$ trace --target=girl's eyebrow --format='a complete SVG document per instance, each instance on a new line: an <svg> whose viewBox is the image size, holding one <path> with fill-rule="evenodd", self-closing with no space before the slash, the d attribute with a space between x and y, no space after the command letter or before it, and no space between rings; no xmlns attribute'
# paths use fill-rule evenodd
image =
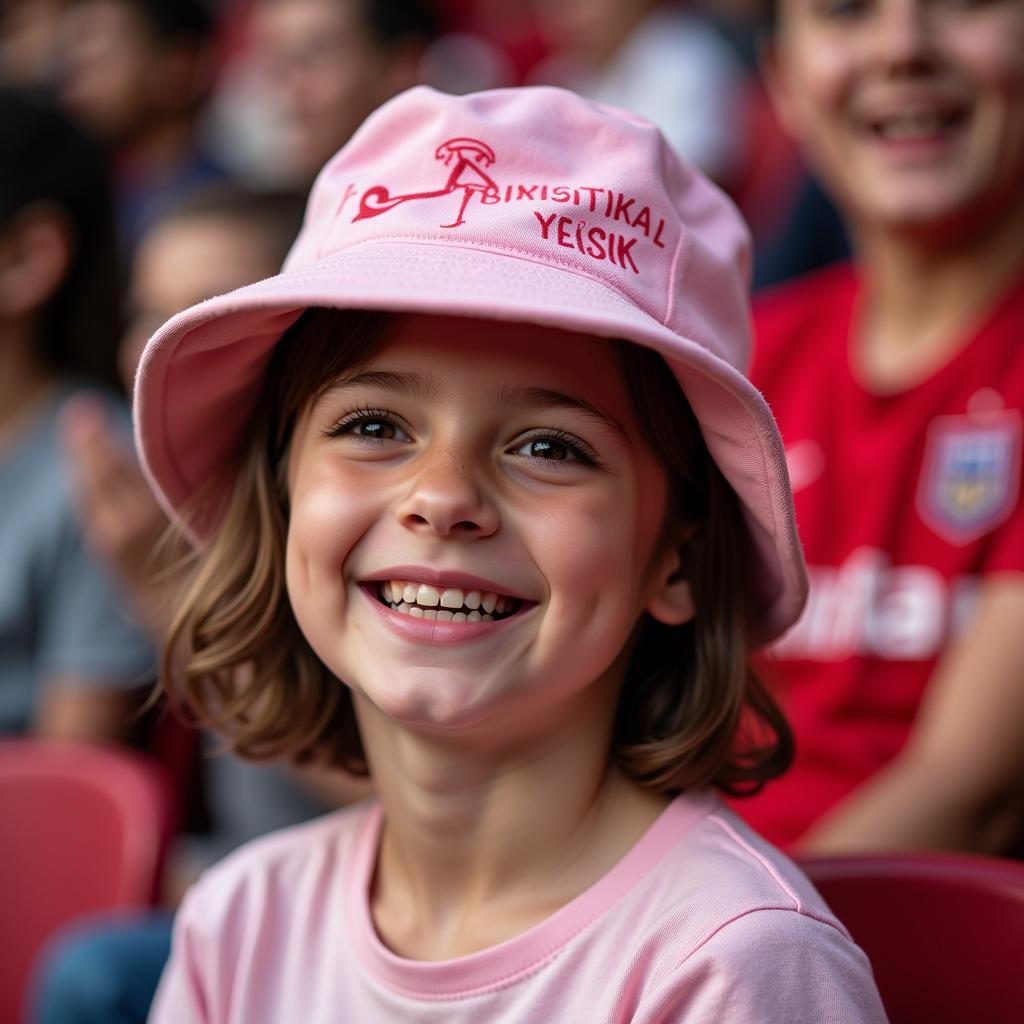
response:
<svg viewBox="0 0 1024 1024"><path fill-rule="evenodd" d="M626 441L630 440L628 433L618 419L581 395L543 387L511 387L503 385L496 388L490 399L497 408L519 404L532 404L551 408L581 411L611 429ZM436 396L438 389L436 382L430 377L417 374L383 370L361 370L332 382L323 392L322 397L360 386L377 386L406 393L421 399L429 399Z"/></svg>
<svg viewBox="0 0 1024 1024"><path fill-rule="evenodd" d="M321 398L358 386L376 386L407 393L421 399L428 399L436 396L437 388L435 382L418 374L381 370L361 370L332 381L321 393Z"/></svg>
<svg viewBox="0 0 1024 1024"><path fill-rule="evenodd" d="M576 410L584 413L610 428L628 442L630 439L627 431L619 420L585 397L575 394L542 387L527 387L513 388L501 385L491 397L498 407L520 403L534 404L550 408Z"/></svg>

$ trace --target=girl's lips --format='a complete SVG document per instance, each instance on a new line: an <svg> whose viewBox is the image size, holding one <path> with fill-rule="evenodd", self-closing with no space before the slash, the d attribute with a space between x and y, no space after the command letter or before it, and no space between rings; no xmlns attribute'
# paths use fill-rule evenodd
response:
<svg viewBox="0 0 1024 1024"><path fill-rule="evenodd" d="M885 111L859 118L861 131L884 152L899 156L926 156L937 155L961 137L969 124L971 111L967 105L923 105Z"/></svg>

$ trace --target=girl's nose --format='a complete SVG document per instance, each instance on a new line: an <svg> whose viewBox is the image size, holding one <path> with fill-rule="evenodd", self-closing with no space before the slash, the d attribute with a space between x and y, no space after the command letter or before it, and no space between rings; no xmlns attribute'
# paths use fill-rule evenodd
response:
<svg viewBox="0 0 1024 1024"><path fill-rule="evenodd" d="M402 525L415 532L432 534L436 536L486 537L496 532L499 520L496 507L481 487L474 471L467 461L460 458L454 453L439 453L421 466L408 491L395 511Z"/></svg>

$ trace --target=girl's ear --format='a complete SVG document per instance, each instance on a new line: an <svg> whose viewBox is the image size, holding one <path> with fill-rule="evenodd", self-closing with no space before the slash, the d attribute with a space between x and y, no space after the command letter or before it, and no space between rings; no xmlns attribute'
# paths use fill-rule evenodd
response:
<svg viewBox="0 0 1024 1024"><path fill-rule="evenodd" d="M696 613L689 574L687 551L689 541L693 534L693 527L680 528L676 535L666 547L655 569L651 592L645 609L654 619L666 625L679 625L691 620Z"/></svg>

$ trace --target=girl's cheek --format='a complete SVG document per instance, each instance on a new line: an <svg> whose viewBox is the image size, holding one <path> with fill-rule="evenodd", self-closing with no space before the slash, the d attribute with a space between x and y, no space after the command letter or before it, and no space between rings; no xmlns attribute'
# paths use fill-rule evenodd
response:
<svg viewBox="0 0 1024 1024"><path fill-rule="evenodd" d="M289 600L297 622L307 640L322 658L328 654L332 625L345 606L346 592L345 564L355 536L352 504L343 492L327 486L298 488L294 494L288 528L285 557L285 582Z"/></svg>
<svg viewBox="0 0 1024 1024"><path fill-rule="evenodd" d="M323 578L324 574L340 573L351 544L351 537L359 519L359 504L353 500L351 489L340 487L331 478L305 479L300 475L292 496L288 535L288 548L290 557L308 580Z"/></svg>
<svg viewBox="0 0 1024 1024"><path fill-rule="evenodd" d="M813 53L805 57L794 85L797 108L804 112L804 123L811 126L818 119L836 116L841 110L846 96L848 75L843 65L843 55L839 52L831 62L823 53Z"/></svg>
<svg viewBox="0 0 1024 1024"><path fill-rule="evenodd" d="M803 27L794 29L792 37L778 48L777 61L784 117L790 131L805 142L813 142L817 124L821 119L837 112L844 104L851 87L855 60L850 44L831 39L828 33Z"/></svg>
<svg viewBox="0 0 1024 1024"><path fill-rule="evenodd" d="M623 588L629 577L636 577L636 585L659 534L664 514L664 488L653 486L644 489L628 490L601 495L556 514L545 515L543 527L535 533L545 550L538 553L551 576L551 585L582 593L585 588L596 592L611 587Z"/></svg>
<svg viewBox="0 0 1024 1024"><path fill-rule="evenodd" d="M992 82L1019 83L1024 75L1024 4L1017 3L1009 5L999 5L1001 9L992 8L987 19L965 19L949 29L947 37L947 49L965 71L973 77L979 77Z"/></svg>

